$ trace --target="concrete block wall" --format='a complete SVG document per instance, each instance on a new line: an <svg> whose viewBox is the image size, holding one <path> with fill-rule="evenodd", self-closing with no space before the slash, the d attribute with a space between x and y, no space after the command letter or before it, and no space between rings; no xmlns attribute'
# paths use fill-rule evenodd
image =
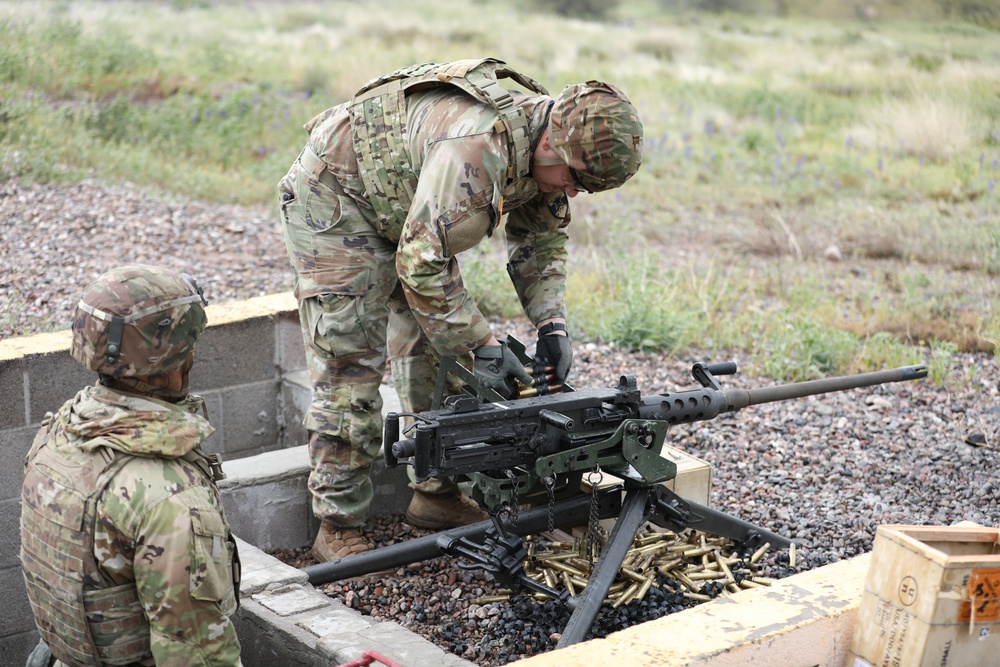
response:
<svg viewBox="0 0 1000 667"><path fill-rule="evenodd" d="M365 651L370 650L398 664L410 666L431 665L442 667L475 667L475 665L443 650L425 639L392 622L378 622L328 597L307 583L307 576L301 571L288 566L241 540L239 545L243 568L240 609L234 619L243 646L242 657L244 667L272 667L276 665L294 665L304 667L327 667L361 660Z"/></svg>
<svg viewBox="0 0 1000 667"><path fill-rule="evenodd" d="M229 304L208 306L209 326L198 344L191 379L192 391L204 397L216 432L207 441L204 449L232 462L298 447L300 460L307 437L300 420L309 400L308 382L304 377L305 360L295 301L289 292ZM96 376L69 357L70 332L63 331L0 341L0 589L5 603L0 607L0 665L21 665L38 640L25 594L18 556L20 500L24 458L46 412L55 411L85 385L95 382ZM255 525L253 516L243 511L251 502L239 496L239 486L232 486L232 497L223 497L232 519L248 528ZM287 497L302 504L302 512L309 514L302 470L295 481L288 481ZM305 543L305 532L294 542L279 546L297 546ZM252 534L263 533L259 522Z"/></svg>
<svg viewBox="0 0 1000 667"><path fill-rule="evenodd" d="M295 548L310 544L319 527L317 519L313 516L307 484L310 467L307 444L265 452L255 456L226 460L222 466L227 477L218 484L231 529L242 539L266 551ZM372 478L375 491L370 514L377 516L405 512L411 497L405 468L386 468L380 458L373 463ZM302 373L291 373L284 381L291 402L298 406L308 405L311 392ZM400 410L398 398L391 388L382 386L383 414ZM292 412L300 415L305 407L295 407Z"/></svg>

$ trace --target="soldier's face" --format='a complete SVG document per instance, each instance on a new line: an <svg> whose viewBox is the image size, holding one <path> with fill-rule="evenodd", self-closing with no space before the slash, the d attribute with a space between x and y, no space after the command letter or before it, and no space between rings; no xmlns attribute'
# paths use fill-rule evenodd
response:
<svg viewBox="0 0 1000 667"><path fill-rule="evenodd" d="M564 164L555 166L534 166L531 175L538 185L541 192L546 193L564 192L570 199L579 193L578 187L573 179L568 166Z"/></svg>
<svg viewBox="0 0 1000 667"><path fill-rule="evenodd" d="M563 192L569 197L575 197L580 190L569 168L550 147L548 128L542 134L533 155L534 159L531 172L531 176L537 183L541 192L546 193L554 193Z"/></svg>

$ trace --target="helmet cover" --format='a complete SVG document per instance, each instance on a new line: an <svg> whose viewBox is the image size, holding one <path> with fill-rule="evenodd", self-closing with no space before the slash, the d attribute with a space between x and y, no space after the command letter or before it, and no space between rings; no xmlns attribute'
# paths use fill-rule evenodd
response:
<svg viewBox="0 0 1000 667"><path fill-rule="evenodd" d="M162 375L183 368L194 350L195 342L204 330L207 320L204 308L207 302L200 287L190 276L167 269L145 265L129 265L106 272L88 286L80 300L73 320L71 356L89 369L116 378Z"/></svg>
<svg viewBox="0 0 1000 667"><path fill-rule="evenodd" d="M552 149L569 167L574 179L581 188L589 192L597 192L619 187L637 172L641 163L643 128L636 109L624 93L612 84L596 81L567 86L555 100L549 116L549 142Z"/></svg>

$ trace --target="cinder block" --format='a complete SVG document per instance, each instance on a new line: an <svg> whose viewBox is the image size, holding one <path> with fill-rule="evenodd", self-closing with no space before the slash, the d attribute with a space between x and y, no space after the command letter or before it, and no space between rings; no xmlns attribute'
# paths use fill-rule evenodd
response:
<svg viewBox="0 0 1000 667"><path fill-rule="evenodd" d="M222 447L221 452L225 457L240 458L278 448L278 401L279 383L272 378L265 381L228 388L221 392L223 417L220 429L224 442L215 444Z"/></svg>
<svg viewBox="0 0 1000 667"><path fill-rule="evenodd" d="M30 354L23 357L28 379L29 410L28 415L30 425L40 423L46 412L56 412L68 400L72 398L84 387L95 383L98 378L97 374L85 368L71 357L67 350L45 354Z"/></svg>
<svg viewBox="0 0 1000 667"><path fill-rule="evenodd" d="M283 378L279 392L279 445L283 448L299 446L308 443L309 436L303 422L304 416L310 400L311 390L295 382L289 382L287 378Z"/></svg>
<svg viewBox="0 0 1000 667"><path fill-rule="evenodd" d="M203 443L203 450L208 453L219 453L224 451L224 433L225 419L222 396L225 390L217 390L202 392L192 388L192 393L201 396L204 402L210 424L215 428L215 432Z"/></svg>
<svg viewBox="0 0 1000 667"><path fill-rule="evenodd" d="M238 546L241 564L241 577L240 588L241 596L245 598L269 588L276 588L294 585L305 585L308 581L308 575L303 571L286 564L267 554L255 546L237 537Z"/></svg>
<svg viewBox="0 0 1000 667"><path fill-rule="evenodd" d="M6 360L0 360L0 429L13 428L24 426L28 423L26 419L24 382L23 359L17 358Z"/></svg>
<svg viewBox="0 0 1000 667"><path fill-rule="evenodd" d="M221 494L227 517L235 535L265 551L302 547L311 543L319 524L312 525L311 497L307 487L307 471L303 471L300 475L287 479L254 484L245 479L242 486L221 488Z"/></svg>
<svg viewBox="0 0 1000 667"><path fill-rule="evenodd" d="M191 390L204 392L209 390L276 378L274 328L273 316L249 318L248 319L210 327L199 340L196 349L196 360L191 375Z"/></svg>
<svg viewBox="0 0 1000 667"><path fill-rule="evenodd" d="M282 374L306 368L303 336L297 311L279 313L276 317L275 326L275 334L277 342L278 364Z"/></svg>
<svg viewBox="0 0 1000 667"><path fill-rule="evenodd" d="M0 501L19 498L23 479L23 470L24 460L30 448L38 429L32 426L20 428L0 430Z"/></svg>
<svg viewBox="0 0 1000 667"><path fill-rule="evenodd" d="M305 630L271 612L251 599L243 599L239 610L233 619L242 647L241 659L244 667L272 667L276 665L294 665L298 667L328 667L331 663L315 646L315 637Z"/></svg>

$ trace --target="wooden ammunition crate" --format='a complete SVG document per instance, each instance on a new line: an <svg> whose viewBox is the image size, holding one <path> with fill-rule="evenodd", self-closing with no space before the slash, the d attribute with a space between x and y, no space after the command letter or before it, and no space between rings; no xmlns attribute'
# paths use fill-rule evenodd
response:
<svg viewBox="0 0 1000 667"><path fill-rule="evenodd" d="M1000 538L998 529L965 524L947 527L886 525L878 528L849 656L848 667L982 667L1000 665Z"/></svg>

